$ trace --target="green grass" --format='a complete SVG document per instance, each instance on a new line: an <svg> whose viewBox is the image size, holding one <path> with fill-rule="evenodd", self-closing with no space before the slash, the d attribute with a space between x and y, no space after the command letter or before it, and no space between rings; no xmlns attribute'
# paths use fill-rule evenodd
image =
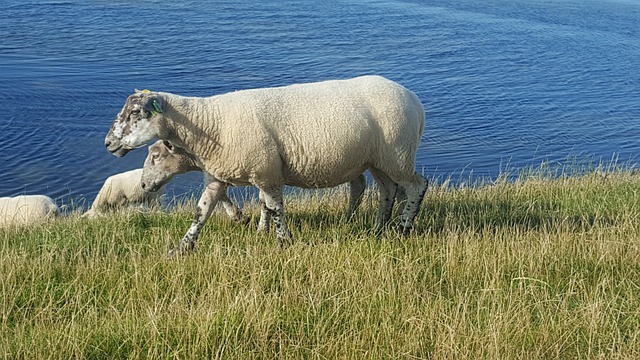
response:
<svg viewBox="0 0 640 360"><path fill-rule="evenodd" d="M273 234L256 233L258 208L251 204L246 212L254 218L249 226L235 225L221 212L216 212L204 229L194 254L174 260L166 259L166 251L180 240L192 220L191 210L183 208L171 213L131 213L90 220L73 217L31 228L0 230L0 355L7 359L130 358L280 358L357 359L420 358L453 359L505 358L558 359L579 358L640 359L640 176L628 171L596 172L567 178L529 174L514 181L464 187L433 186L428 193L414 233L404 238L391 231L380 234L370 231L375 217L376 197L370 193L351 223L345 220L346 196L343 190L287 197L288 219L297 242L291 247L281 250Z"/></svg>

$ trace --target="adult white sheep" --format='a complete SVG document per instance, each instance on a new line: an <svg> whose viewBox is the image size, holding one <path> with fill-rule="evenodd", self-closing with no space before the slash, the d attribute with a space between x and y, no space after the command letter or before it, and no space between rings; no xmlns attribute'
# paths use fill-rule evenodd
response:
<svg viewBox="0 0 640 360"><path fill-rule="evenodd" d="M142 188L147 191L155 191L166 184L176 175L192 171L203 171L198 165L195 156L176 146L165 140L159 140L148 147L148 154L145 160L143 170L141 181ZM350 183L350 190L349 205L347 211L347 218L350 218L361 202L362 196L366 187L366 180L362 174ZM260 192L261 213L258 228L259 231L267 231L269 227L270 217L270 213L266 206L262 192ZM245 222L240 212L224 194L226 199L224 203L228 213L231 217L240 216L239 221ZM209 174L205 172L205 183L204 192L211 191L208 187L216 188L220 186L227 186L226 184L220 185L216 184L212 185L213 182L219 182ZM203 222L207 220L210 215L211 206L202 212ZM213 197L213 193L204 197L205 201ZM206 206L201 204L200 209Z"/></svg>
<svg viewBox="0 0 640 360"><path fill-rule="evenodd" d="M0 227L5 227L35 224L55 217L59 215L60 211L58 207L50 197L43 195L22 195L14 197L4 197L0 198Z"/></svg>
<svg viewBox="0 0 640 360"><path fill-rule="evenodd" d="M285 184L307 188L332 187L353 180L369 169L380 189L380 205L376 222L378 227L384 227L389 220L398 185L405 189L407 200L400 218L400 225L404 232L409 232L428 186L426 179L415 172L415 157L425 125L424 109L417 96L399 84L379 76L364 76L347 80L337 80L272 88L245 90L205 98L187 97L161 92L140 92L130 95L105 138L106 149L117 156L123 156L130 150L141 146L155 138L169 141L194 155L198 166L223 183L238 185L255 185L263 192L266 205L275 220L278 239L284 244L292 240L286 223L281 190ZM194 247L205 217L200 211L179 245L171 252L179 254L190 251ZM212 198L203 202L216 202L225 191L222 185L211 190Z"/></svg>
<svg viewBox="0 0 640 360"><path fill-rule="evenodd" d="M159 204L159 199L164 193L164 187L160 188L153 192L145 192L140 185L143 169L140 168L113 175L107 178L96 197L91 207L83 216L91 218L98 215L117 209L129 206L146 206Z"/></svg>

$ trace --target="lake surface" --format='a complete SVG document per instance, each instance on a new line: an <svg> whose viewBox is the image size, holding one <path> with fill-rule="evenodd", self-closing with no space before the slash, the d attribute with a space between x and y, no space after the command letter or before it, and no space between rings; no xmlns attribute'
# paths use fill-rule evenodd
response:
<svg viewBox="0 0 640 360"><path fill-rule="evenodd" d="M60 202L92 200L107 176L142 166L147 150L140 149L118 159L104 149L104 137L125 100L134 88L173 92L193 96L205 96L243 89L379 74L399 82L419 95L427 111L427 124L418 155L418 172L442 178L494 177L506 169L515 171L547 161L553 164L572 158L635 164L640 151L640 0L443 0L423 1L377 0L313 1L112 1L53 1L3 0L0 15L0 169L0 196L40 193L56 198ZM177 177L169 188L170 194L187 194L200 189L199 173Z"/></svg>

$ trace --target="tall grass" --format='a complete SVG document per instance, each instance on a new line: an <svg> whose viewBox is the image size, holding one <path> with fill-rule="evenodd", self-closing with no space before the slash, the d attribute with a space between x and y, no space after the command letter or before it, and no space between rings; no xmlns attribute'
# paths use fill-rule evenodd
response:
<svg viewBox="0 0 640 360"><path fill-rule="evenodd" d="M434 186L429 190L414 233L404 238L389 230L381 234L370 231L378 201L370 193L352 222L344 219L346 196L343 190L288 197L289 221L296 241L293 246L281 250L274 235L256 233L257 207L248 205L254 222L245 227L234 224L221 212L214 215L205 228L193 255L169 261L166 250L179 241L193 217L186 207L170 213L132 213L91 220L72 217L41 226L0 231L0 352L6 359L91 358L355 358L426 358L449 359L507 358L582 358L631 359L640 357L640 175L618 170L571 177L548 176L542 172L524 175L515 180L466 187Z"/></svg>

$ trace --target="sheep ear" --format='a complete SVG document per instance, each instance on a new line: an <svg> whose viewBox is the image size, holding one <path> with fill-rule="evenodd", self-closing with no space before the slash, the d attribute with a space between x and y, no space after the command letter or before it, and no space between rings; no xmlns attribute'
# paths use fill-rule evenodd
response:
<svg viewBox="0 0 640 360"><path fill-rule="evenodd" d="M150 112L154 115L158 113L163 113L164 111L164 103L162 98L158 96L152 96L147 99L143 106L144 109Z"/></svg>
<svg viewBox="0 0 640 360"><path fill-rule="evenodd" d="M163 140L163 145L171 152L173 152L174 148L174 147L169 141Z"/></svg>

